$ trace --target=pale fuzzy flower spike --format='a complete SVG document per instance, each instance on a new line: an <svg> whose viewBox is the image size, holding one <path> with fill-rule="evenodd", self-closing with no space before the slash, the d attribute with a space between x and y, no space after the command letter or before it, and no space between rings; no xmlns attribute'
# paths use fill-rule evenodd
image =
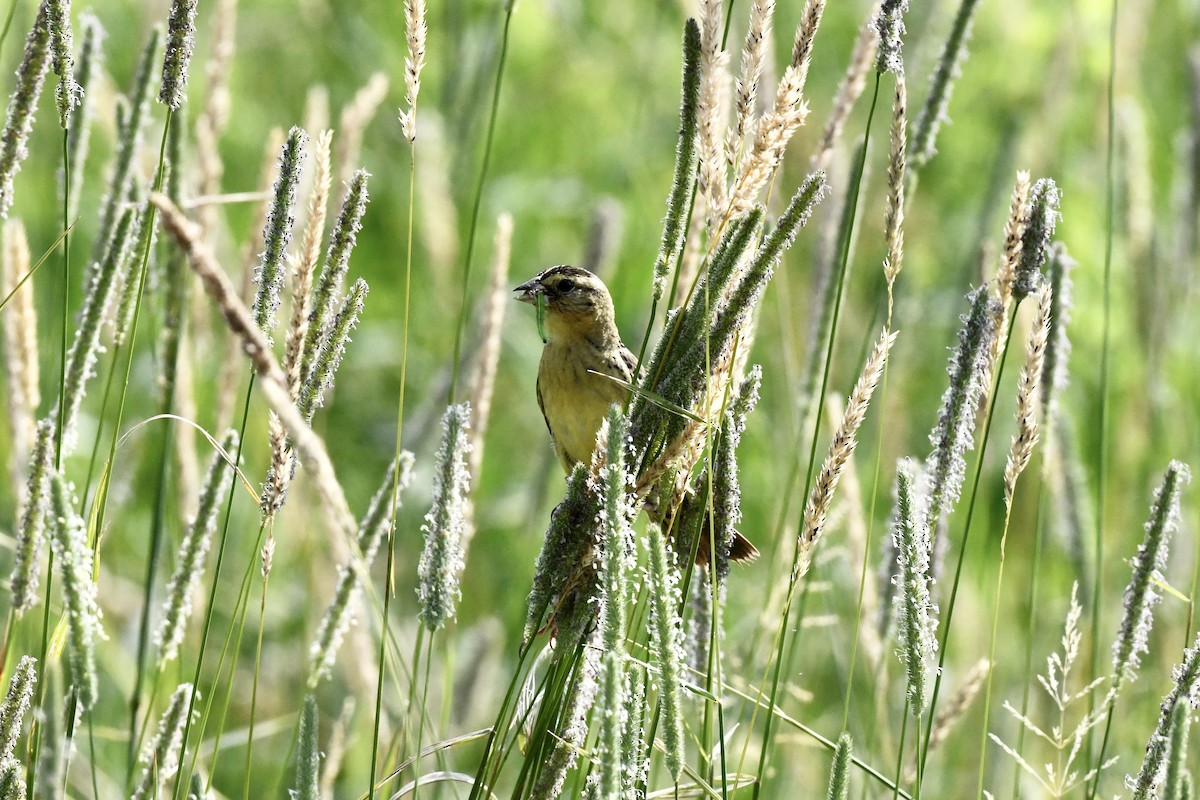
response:
<svg viewBox="0 0 1200 800"><path fill-rule="evenodd" d="M307 381L315 366L315 359L329 333L329 326L343 281L348 270L350 258L356 243L369 198L367 187L369 173L360 169L355 172L348 183L339 214L331 232L324 265L311 299L308 323L301 360L302 381Z"/></svg>
<svg viewBox="0 0 1200 800"><path fill-rule="evenodd" d="M178 110L186 98L186 87L188 79L188 69L195 42L195 22L198 0L173 0L169 13L168 20L167 40L163 66L159 101L173 110Z"/></svg>
<svg viewBox="0 0 1200 800"><path fill-rule="evenodd" d="M1132 562L1132 575L1124 593L1124 612L1118 636L1113 645L1113 682L1118 686L1124 681L1135 680L1142 654L1148 653L1149 634L1153 624L1153 608L1161 599L1161 593L1156 587L1167 564L1170 538L1178 526L1180 513L1180 497L1183 487L1190 482L1190 471L1183 462L1173 461L1169 464L1160 487L1156 489L1149 519L1145 524L1145 536Z"/></svg>
<svg viewBox="0 0 1200 800"><path fill-rule="evenodd" d="M84 522L75 510L77 505L72 491L56 471L51 477L51 508L55 520L52 545L61 583L67 620L67 663L73 688L80 708L90 710L96 701L98 690L95 657L96 639L105 637L100 626L100 611L97 601L97 587L93 579L93 554L88 545Z"/></svg>
<svg viewBox="0 0 1200 800"><path fill-rule="evenodd" d="M629 501L630 477L625 467L626 434L626 419L619 406L614 404L598 436L597 446L603 448L606 462L600 471L599 484L601 491L600 534L602 588L601 627L605 651L624 650L626 631L626 614L627 576L632 567L632 532L629 524L633 514Z"/></svg>
<svg viewBox="0 0 1200 800"><path fill-rule="evenodd" d="M908 8L908 0L884 0L876 17L875 24L879 39L879 44L875 69L880 73L903 73L902 38L905 32L903 17Z"/></svg>
<svg viewBox="0 0 1200 800"><path fill-rule="evenodd" d="M741 504L741 495L736 454L749 415L758 403L762 377L761 365L754 365L739 386L722 423L713 477L713 499L715 511L715 526L712 534L717 546L715 554L717 579L723 579L729 572L729 551L732 545L737 526L742 519Z"/></svg>
<svg viewBox="0 0 1200 800"><path fill-rule="evenodd" d="M437 631L451 618L460 595L459 579L464 563L463 544L468 535L468 498L470 478L468 469L470 410L469 404L449 405L443 417L443 439L437 454L432 504L422 527L425 537L425 546L418 565L419 620L431 631Z"/></svg>
<svg viewBox="0 0 1200 800"><path fill-rule="evenodd" d="M178 770L183 742L183 733L187 723L188 710L196 708L192 683L184 683L179 685L171 697L168 706L161 717L154 738L146 743L139 757L143 769L139 783L132 795L132 800L143 800L160 797L159 793L167 781Z"/></svg>
<svg viewBox="0 0 1200 800"><path fill-rule="evenodd" d="M826 796L828 800L846 800L849 796L849 773L851 764L852 746L852 738L849 733L842 733L837 742L834 752L828 788Z"/></svg>
<svg viewBox="0 0 1200 800"><path fill-rule="evenodd" d="M947 112L954 83L961 71L961 65L966 55L966 46L971 36L974 12L979 0L961 0L953 25L930 80L930 86L925 103L914 126L915 132L911 146L912 161L916 169L922 168L936 153L936 138L941 125L949 120Z"/></svg>
<svg viewBox="0 0 1200 800"><path fill-rule="evenodd" d="M67 356L66 377L60 401L63 405L62 452L70 452L75 446L76 421L86 390L87 383L95 374L95 364L103 348L100 341L101 327L106 311L110 307L126 258L133 252L129 243L137 239L137 209L129 206L125 210L117 227L114 238L102 262L94 264L73 341Z"/></svg>
<svg viewBox="0 0 1200 800"><path fill-rule="evenodd" d="M807 573L816 545L824 533L833 496L843 471L857 444L857 432L864 419L875 389L882 375L889 351L896 338L896 332L883 331L864 365L863 370L848 399L843 417L830 443L828 453L816 478L805 509L803 525L798 542L796 570L791 577L793 583Z"/></svg>
<svg viewBox="0 0 1200 800"><path fill-rule="evenodd" d="M1039 385L1042 377L1049 333L1052 304L1052 289L1047 285L1040 290L1038 307L1033 322L1027 346L1026 359L1019 378L1016 411L1018 430L1012 441L1004 475L1005 499L1006 506L1011 509L1017 479L1029 462L1034 447L1039 439L1038 412Z"/></svg>
<svg viewBox="0 0 1200 800"><path fill-rule="evenodd" d="M72 51L74 46L70 18L70 0L50 0L45 3L47 10L47 23L50 35L51 61L51 69L59 78L59 84L56 90L56 103L60 118L60 126L65 130L68 126L70 114L81 103L82 91L75 79Z"/></svg>
<svg viewBox="0 0 1200 800"><path fill-rule="evenodd" d="M221 499L226 495L234 469L226 457L236 457L238 440L237 433L230 429L220 442L220 450L214 454L200 496L195 516L191 521L180 545L174 570L168 586L162 620L155 634L155 641L160 650L158 663L161 667L176 658L192 611L192 598L199 588L204 574L206 560L218 519Z"/></svg>
<svg viewBox="0 0 1200 800"><path fill-rule="evenodd" d="M1041 287L1043 279L1041 271L1046 259L1047 249L1059 218L1060 192L1052 179L1042 178L1035 183L1030 191L1025 217L1025 228L1013 288L1014 297L1018 302Z"/></svg>
<svg viewBox="0 0 1200 800"><path fill-rule="evenodd" d="M275 325L275 315L279 305L284 278L284 254L292 233L297 187L299 181L307 135L299 127L292 127L280 155L272 200L263 233L264 248L255 272L255 281L258 287L253 307L254 323L269 337Z"/></svg>
<svg viewBox="0 0 1200 800"><path fill-rule="evenodd" d="M50 509L51 477L53 470L53 441L55 425L54 420L44 419L38 423L35 443L30 462L27 490L18 528L13 567L10 580L12 609L19 616L36 604L38 597L41 546L45 533L47 515Z"/></svg>
<svg viewBox="0 0 1200 800"><path fill-rule="evenodd" d="M684 740L681 684L685 659L683 644L683 634L678 612L680 604L679 574L674 562L674 550L667 547L665 536L659 526L651 524L649 535L650 646L651 662L658 667L660 700L662 711L662 734L665 746L667 767L670 774L677 782L682 772L684 761Z"/></svg>
<svg viewBox="0 0 1200 800"><path fill-rule="evenodd" d="M405 64L405 101L409 110L400 109L399 115L402 131L410 143L414 143L416 139L416 108L420 85L420 77L425 60L427 32L425 0L406 0L405 5L406 35L408 53Z"/></svg>
<svg viewBox="0 0 1200 800"><path fill-rule="evenodd" d="M624 415L615 404L599 434L598 447L603 447L606 462L599 472L602 504L600 519L601 539L601 625L602 643L600 696L594 712L598 717L598 735L595 753L600 765L596 785L602 798L617 798L621 796L622 776L621 766L622 738L626 712L626 660L625 643L627 623L628 575L632 567L632 536L629 520L633 510L628 502L630 479L625 467L626 431Z"/></svg>
<svg viewBox="0 0 1200 800"><path fill-rule="evenodd" d="M27 37L23 59L17 70L14 90L9 102L3 129L0 133L0 219L6 219L13 202L14 187L13 182L22 162L28 154L26 144L33 124L35 111L44 83L45 75L50 62L49 35L47 15L48 2L43 2Z"/></svg>
<svg viewBox="0 0 1200 800"><path fill-rule="evenodd" d="M701 95L701 34L695 20L689 18L685 27L683 43L683 69L680 114L680 130L677 142L675 164L671 190L668 198L662 238L654 269L653 298L656 303L665 293L671 268L681 247L685 245L687 232L687 214L693 179L696 174L699 119L698 118Z"/></svg>
<svg viewBox="0 0 1200 800"><path fill-rule="evenodd" d="M0 760L13 758L25 715L29 709L37 679L36 665L38 660L30 656L23 656L13 670L6 696L0 708Z"/></svg>
<svg viewBox="0 0 1200 800"><path fill-rule="evenodd" d="M926 461L922 492L928 503L927 520L936 542L938 527L959 498L966 471L964 454L974 446L974 425L980 399L989 376L991 344L995 335L995 303L988 296L987 285L982 285L969 294L970 311L961 318L963 323L958 335L959 345L949 364L949 385L943 395L937 424L929 436L934 449Z"/></svg>
<svg viewBox="0 0 1200 800"><path fill-rule="evenodd" d="M1173 687L1161 704L1158 723L1150 738L1142 765L1137 778L1127 777L1125 786L1132 790L1132 800L1148 800L1159 797L1157 790L1162 784L1166 773L1167 748L1172 720L1176 707L1185 702L1193 710L1200 708L1200 633L1192 646L1185 650L1183 660L1172 672Z"/></svg>
<svg viewBox="0 0 1200 800"><path fill-rule="evenodd" d="M915 468L910 459L903 459L897 468L897 512L892 534L898 571L892 579L896 587L895 602L898 624L899 656L906 667L909 705L914 716L922 716L928 707L928 673L937 653L936 618L937 608L931 599L932 578L930 574L931 543L928 523L914 499Z"/></svg>
<svg viewBox="0 0 1200 800"><path fill-rule="evenodd" d="M307 421L311 421L316 409L323 405L325 395L332 386L352 331L356 328L363 309L368 289L366 281L359 277L355 282L334 319L330 330L312 360L312 366L301 388L298 404Z"/></svg>
<svg viewBox="0 0 1200 800"><path fill-rule="evenodd" d="M1073 287L1070 272L1077 264L1068 254L1064 245L1056 241L1050 246L1047 259L1046 273L1051 293L1051 302L1049 318L1049 330L1039 395L1044 423L1052 430L1057 409L1057 398L1068 383L1068 360L1071 349L1068 328L1070 324L1073 299Z"/></svg>
<svg viewBox="0 0 1200 800"><path fill-rule="evenodd" d="M338 580L333 596L322 617L317 632L309 649L310 659L307 688L312 691L329 675L351 621L352 605L360 585L360 575L352 563L339 566ZM412 475L413 455L407 451L402 451L399 458L390 465L366 513L359 522L356 540L359 555L365 568L371 565L392 521L393 497L399 502L400 496L410 483Z"/></svg>
<svg viewBox="0 0 1200 800"><path fill-rule="evenodd" d="M35 287L32 279L27 280L20 290L16 288L31 270L29 246L24 226L18 218L3 222L0 262L0 295L11 297L0 315L0 335L2 342L8 417L11 441L8 464L14 484L14 497L19 500L23 491L20 487L36 436L36 414L41 402L39 355Z"/></svg>

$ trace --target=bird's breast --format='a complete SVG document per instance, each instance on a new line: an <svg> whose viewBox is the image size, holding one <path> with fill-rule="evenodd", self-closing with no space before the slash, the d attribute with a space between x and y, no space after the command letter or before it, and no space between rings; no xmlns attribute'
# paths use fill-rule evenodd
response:
<svg viewBox="0 0 1200 800"><path fill-rule="evenodd" d="M564 347L550 342L544 349L539 372L539 388L545 417L564 467L569 471L575 462L588 462L595 447L597 433L612 404L625 402L628 389L602 375L594 374L589 369L605 373L626 381L631 376L613 373L602 354L580 353L578 347Z"/></svg>

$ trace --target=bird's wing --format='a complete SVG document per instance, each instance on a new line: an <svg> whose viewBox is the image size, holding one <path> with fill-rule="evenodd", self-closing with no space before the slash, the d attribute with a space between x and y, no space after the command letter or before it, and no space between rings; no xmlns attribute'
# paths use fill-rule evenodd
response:
<svg viewBox="0 0 1200 800"><path fill-rule="evenodd" d="M543 397L541 376L539 371L536 386L536 393L538 404L548 431L551 434L552 440L554 435L547 415L546 414L545 405Z"/></svg>
<svg viewBox="0 0 1200 800"><path fill-rule="evenodd" d="M626 346L622 345L610 359L608 365L614 374L631 383L634 382L637 370L637 361L636 357Z"/></svg>

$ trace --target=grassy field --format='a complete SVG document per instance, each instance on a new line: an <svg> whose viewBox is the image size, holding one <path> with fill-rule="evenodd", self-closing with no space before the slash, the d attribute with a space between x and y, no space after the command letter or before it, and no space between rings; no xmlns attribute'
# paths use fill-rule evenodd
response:
<svg viewBox="0 0 1200 800"><path fill-rule="evenodd" d="M829 4L814 0L590 3L526 2L200 2L190 22L187 2L7 2L0 57L10 102L0 146L5 381L0 491L1 797L295 797L1192 798L1198 751L1186 734L1200 697L1198 506L1187 468L1199 455L1200 11L1191 3ZM594 461L565 480L534 396L541 346L536 309L515 302L512 288L555 264L581 264L604 278L625 343L643 358L626 407L611 413ZM724 559L735 527L761 554L746 565ZM698 531L713 558L693 566Z"/></svg>

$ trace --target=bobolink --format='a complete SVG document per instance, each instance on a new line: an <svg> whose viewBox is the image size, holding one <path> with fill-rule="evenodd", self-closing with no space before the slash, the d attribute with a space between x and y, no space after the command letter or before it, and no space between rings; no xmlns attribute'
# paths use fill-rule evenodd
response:
<svg viewBox="0 0 1200 800"><path fill-rule="evenodd" d="M550 268L516 288L519 301L536 304L540 295L545 299L545 343L537 377L537 398L561 465L569 475L576 463L588 463L595 448L597 434L612 404L625 404L629 393L625 385L633 383L636 372L636 358L622 342L615 320L614 305L608 290L599 277L584 268L563 265ZM752 544L736 532L728 556L735 561L749 561L759 554ZM697 554L697 563L707 567L709 535L705 524ZM657 523L659 515L655 503L647 506L647 512Z"/></svg>

